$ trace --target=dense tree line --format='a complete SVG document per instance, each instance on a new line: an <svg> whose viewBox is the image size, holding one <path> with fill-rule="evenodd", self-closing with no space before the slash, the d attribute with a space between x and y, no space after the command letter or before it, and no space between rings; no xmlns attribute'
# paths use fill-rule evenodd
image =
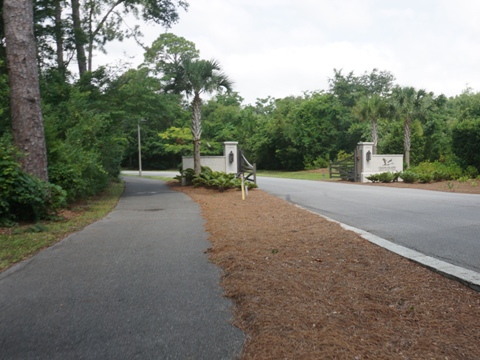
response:
<svg viewBox="0 0 480 360"><path fill-rule="evenodd" d="M480 150L479 125L480 94L467 89L460 95L450 98L420 89L398 86L392 73L374 69L361 75L334 70L327 90L318 92L307 92L301 96L278 99L258 99L255 105L244 106L234 99L229 102L225 97L217 97L205 105L204 125L209 131L206 137L218 141L227 136L232 139L238 139L247 153L261 168L297 170L325 166L332 160L352 153L358 141L374 141L378 153L391 153L404 154L407 165L416 165L424 161L460 164L465 169L468 165L480 168L477 154ZM221 112L230 116L220 116Z"/></svg>
<svg viewBox="0 0 480 360"><path fill-rule="evenodd" d="M134 25L126 33L121 24L125 15L131 14L146 21L152 21L167 27L178 20L178 9L188 7L182 0L117 1L9 0L1 0L0 55L0 224L25 218L39 218L68 200L72 200L101 191L111 179L118 177L121 163L128 155L137 125L141 121L150 122L149 131L155 131L156 136L188 113L179 95L164 92L160 80L151 76L148 69L106 68L94 68L92 60L94 51L102 51L106 42L128 36L139 38L140 34ZM72 66L75 60L78 68Z"/></svg>
<svg viewBox="0 0 480 360"><path fill-rule="evenodd" d="M237 94L218 96L204 105L205 138L210 140L210 144L221 141L226 138L238 140L252 161L256 161L259 168L297 170L327 166L329 161L351 154L359 141L373 141L379 153L406 154L405 161L410 165L416 165L424 161L460 164L464 168L470 166L480 167L477 155L480 149L479 133L477 127L480 122L478 115L480 94L467 90L455 97L449 98L411 87L399 87L391 73L375 69L358 76L352 73L346 75L335 69L327 90L318 92L308 92L296 97L258 99L255 105L242 105Z"/></svg>
<svg viewBox="0 0 480 360"><path fill-rule="evenodd" d="M238 141L250 160L265 169L298 170L328 166L329 161L350 155L359 141L373 141L379 153L404 153L407 164L415 165L425 161L459 164L465 170L468 166L480 169L480 94L467 89L461 94L450 98L420 89L398 86L392 73L375 69L361 74L334 69L327 89L288 97L259 99L253 104L246 104L228 77L222 73L218 61L201 59L200 52L191 41L164 32L149 46L143 44L145 62L136 68L125 66L95 68L92 60L95 51L103 51L107 42L132 36L141 42L141 34L135 24L127 28L121 25L125 15L132 14L143 21L152 21L167 27L178 20L178 9L188 7L185 1L157 0L80 1L48 0L0 0L2 15L0 35L0 138L2 157L9 160L8 169L17 169L11 161L17 161L28 174L48 180L64 189L68 201L100 191L113 178L118 177L121 168L138 168L138 131L141 130L143 165L145 169L178 168L182 155L214 154L221 154L223 141ZM15 41L7 37L24 25L17 22L11 5L33 6L33 23L34 65L41 96L41 108L35 121L20 114L9 99L27 98L27 104L40 103L40 96L16 96L14 69L26 73L7 57ZM44 125L45 151L38 147L33 149L47 154L48 174L41 176L24 165L32 152L21 145L26 140L18 140L20 131L39 122ZM6 179L4 165L0 174L0 190L14 192ZM27 120L27 124L16 126L19 118ZM0 202L0 212L8 208Z"/></svg>

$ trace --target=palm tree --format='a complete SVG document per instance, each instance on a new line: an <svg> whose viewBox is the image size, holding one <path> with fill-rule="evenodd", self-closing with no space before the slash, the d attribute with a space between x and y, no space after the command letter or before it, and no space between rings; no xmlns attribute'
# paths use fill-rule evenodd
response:
<svg viewBox="0 0 480 360"><path fill-rule="evenodd" d="M368 97L366 96L360 99L356 106L355 105L354 111L359 118L364 121L371 121L372 128L371 131L372 142L374 143L374 153L376 153L376 149L378 144L378 134L377 121L381 118L387 115L388 109L387 103L382 97L377 94L372 94L374 95Z"/></svg>
<svg viewBox="0 0 480 360"><path fill-rule="evenodd" d="M192 105L192 122L191 131L193 136L194 148L194 170L195 174L200 174L201 170L200 157L200 142L202 130L201 123L201 95L205 93L210 94L223 89L230 92L233 84L226 75L222 73L219 63L215 60L204 60L188 57L183 57L178 65L173 81L166 89L179 93L184 92L187 97L193 96Z"/></svg>
<svg viewBox="0 0 480 360"><path fill-rule="evenodd" d="M428 94L425 90L417 90L412 87L395 87L392 93L393 105L398 116L403 118L404 126L404 140L405 162L407 164L407 168L410 167L411 130L411 124L416 119L425 116L427 110L432 103L432 94Z"/></svg>

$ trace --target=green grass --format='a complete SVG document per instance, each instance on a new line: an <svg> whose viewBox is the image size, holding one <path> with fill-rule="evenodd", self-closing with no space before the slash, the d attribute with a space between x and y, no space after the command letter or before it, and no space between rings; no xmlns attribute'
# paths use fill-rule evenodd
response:
<svg viewBox="0 0 480 360"><path fill-rule="evenodd" d="M339 178L329 179L329 168L324 168L322 169L311 170L297 171L285 171L263 170L257 170L257 176L284 178L294 179L309 180L336 181L340 180ZM143 175L142 177L152 179L165 181L169 181L173 180L173 177L151 176L147 176ZM138 174L123 174L123 176L131 176L138 177Z"/></svg>
<svg viewBox="0 0 480 360"><path fill-rule="evenodd" d="M41 250L54 244L67 236L104 217L113 210L124 190L124 183L112 183L102 194L87 199L81 202L75 204L69 209L75 215L68 220L48 221L43 221L38 224L27 224L19 226L6 233L5 229L0 234L0 272L13 264L25 259L35 254Z"/></svg>
<svg viewBox="0 0 480 360"><path fill-rule="evenodd" d="M156 180L169 181L174 180L174 178L172 177L153 176L142 176L143 178L147 178Z"/></svg>
<svg viewBox="0 0 480 360"><path fill-rule="evenodd" d="M173 176L171 177L156 176L142 175L142 178L147 178L156 180L169 181L173 180ZM122 176L136 177L140 177L139 176L138 174L122 174Z"/></svg>
<svg viewBox="0 0 480 360"><path fill-rule="evenodd" d="M317 170L291 171L283 171L261 170L257 170L257 176L284 178L294 179L311 180L336 181L340 179L329 179L329 169L319 169ZM152 179L165 181L169 181L173 180L173 177L151 176L143 176L141 177ZM129 176L134 176L138 177L138 175L132 175L128 175Z"/></svg>
<svg viewBox="0 0 480 360"><path fill-rule="evenodd" d="M319 169L317 170L291 171L279 171L261 170L257 171L257 176L284 178L294 179L309 180L335 181L339 179L329 179L329 173L328 169Z"/></svg>

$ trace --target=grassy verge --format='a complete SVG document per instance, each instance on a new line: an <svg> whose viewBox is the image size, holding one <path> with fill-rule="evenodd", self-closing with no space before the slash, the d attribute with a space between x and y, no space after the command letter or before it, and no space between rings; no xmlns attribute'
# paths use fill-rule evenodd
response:
<svg viewBox="0 0 480 360"><path fill-rule="evenodd" d="M322 169L309 170L299 171L285 171L263 170L257 170L257 176L269 177L284 178L306 180L338 181L338 178L332 179L329 176L329 168L324 168ZM174 177L154 176L144 175L141 177L152 179L166 181L171 181ZM124 176L131 176L138 177L138 174L121 174Z"/></svg>
<svg viewBox="0 0 480 360"><path fill-rule="evenodd" d="M57 221L46 221L36 224L25 224L12 229L0 229L0 271L4 270L13 264L25 259L35 254L41 250L52 245L74 232L81 230L86 226L106 216L116 205L124 189L124 183L112 183L104 192L97 196L92 197L78 203L71 205L68 210L63 211L61 215L62 219Z"/></svg>
<svg viewBox="0 0 480 360"><path fill-rule="evenodd" d="M257 176L273 177L280 178L298 179L305 180L316 180L331 181L335 181L339 179L329 179L329 169L318 169L316 170L292 171L279 171L261 170L257 171Z"/></svg>
<svg viewBox="0 0 480 360"><path fill-rule="evenodd" d="M154 176L141 176L144 178L154 179L154 180L171 181L175 179L172 177L155 176Z"/></svg>
<svg viewBox="0 0 480 360"><path fill-rule="evenodd" d="M150 179L166 181L170 181L174 180L174 177L158 176L142 175L142 178L146 178ZM123 173L122 176L136 177L140 177L139 176L138 174L127 174Z"/></svg>

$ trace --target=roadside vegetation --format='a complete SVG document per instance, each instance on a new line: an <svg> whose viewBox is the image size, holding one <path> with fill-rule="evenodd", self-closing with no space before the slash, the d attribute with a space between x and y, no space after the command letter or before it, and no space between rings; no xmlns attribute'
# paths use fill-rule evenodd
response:
<svg viewBox="0 0 480 360"><path fill-rule="evenodd" d="M228 174L224 172L212 171L212 169L202 165L200 174L196 175L193 169L187 169L182 171L181 175L176 176L175 179L187 186L199 187L203 187L217 190L221 192L230 189L241 189L242 185L241 179L236 177L236 175L232 173ZM249 187L250 189L257 188L257 186L254 182L245 181L244 185Z"/></svg>
<svg viewBox="0 0 480 360"><path fill-rule="evenodd" d="M379 182L384 183L397 182L400 178L404 183L411 184L418 183L425 184L432 183L430 182L455 181L462 183L469 182L474 186L478 186L478 182L480 178L478 171L475 167L469 166L464 170L456 163L447 164L436 161L434 162L423 162L402 172L397 172L395 173L389 172L379 173L368 176L366 178L374 183Z"/></svg>
<svg viewBox="0 0 480 360"><path fill-rule="evenodd" d="M71 204L65 209L53 216L48 220L41 220L37 222L21 223L9 228L0 228L0 271L4 270L14 264L33 255L43 249L52 245L72 233L81 230L86 226L105 217L116 206L124 188L123 182L111 182L104 191L97 195L89 197Z"/></svg>

